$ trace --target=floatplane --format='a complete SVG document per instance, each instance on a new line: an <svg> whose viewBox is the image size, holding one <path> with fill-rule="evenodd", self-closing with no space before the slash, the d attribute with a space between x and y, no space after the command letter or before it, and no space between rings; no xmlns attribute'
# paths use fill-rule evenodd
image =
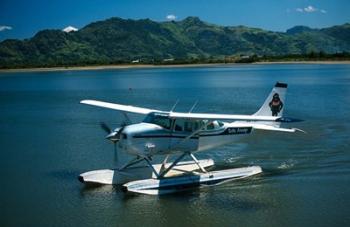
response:
<svg viewBox="0 0 350 227"><path fill-rule="evenodd" d="M94 106L106 108L122 112L126 120L125 124L113 130L105 124L101 123L102 128L108 133L106 139L112 141L119 150L131 156L130 160L116 168L91 171L79 175L79 181L86 183L111 184L121 184L124 190L132 192L155 195L169 193L191 187L203 185L214 185L229 181L249 177L263 172L260 166L254 166L214 171L208 171L209 167L213 167L215 162L211 159L198 160L194 154L228 144L233 143L243 136L251 135L254 130L259 130L283 132L290 132L303 131L296 128L282 128L280 123L289 123L301 120L283 117L287 84L277 82L261 107L257 112L251 115L214 114L192 112L193 108L188 112L174 112L175 104L171 111L164 111L92 100L82 100L81 103ZM142 122L132 124L127 113L146 115ZM164 157L160 163L151 163L154 156ZM171 155L173 159L172 163L168 161ZM183 161L186 157L191 161Z"/></svg>

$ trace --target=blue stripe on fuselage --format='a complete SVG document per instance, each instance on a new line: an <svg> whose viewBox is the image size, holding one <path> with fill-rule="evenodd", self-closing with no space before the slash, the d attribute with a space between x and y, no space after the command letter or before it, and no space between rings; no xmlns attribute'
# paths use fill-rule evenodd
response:
<svg viewBox="0 0 350 227"><path fill-rule="evenodd" d="M231 128L226 128L223 132L210 134L202 134L206 132L201 132L200 131L199 136L192 136L191 139L197 139L200 137L216 136L225 135L233 135L250 134L252 131L252 127L238 127L234 128L230 127ZM166 134L147 134L149 135L144 134L134 135L133 138L185 138L189 135L178 135L174 134L171 132L170 132Z"/></svg>

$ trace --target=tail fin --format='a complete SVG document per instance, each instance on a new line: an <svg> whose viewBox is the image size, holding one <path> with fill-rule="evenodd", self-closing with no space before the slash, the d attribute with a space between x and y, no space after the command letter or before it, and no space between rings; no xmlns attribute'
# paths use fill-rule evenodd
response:
<svg viewBox="0 0 350 227"><path fill-rule="evenodd" d="M284 83L277 82L267 98L264 103L261 107L254 115L257 116L277 116L282 117L285 106L285 98L287 89L287 85L288 84Z"/></svg>

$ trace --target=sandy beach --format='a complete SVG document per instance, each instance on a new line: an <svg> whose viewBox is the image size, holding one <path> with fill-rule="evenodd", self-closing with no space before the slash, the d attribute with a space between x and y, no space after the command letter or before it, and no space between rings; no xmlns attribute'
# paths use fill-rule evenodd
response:
<svg viewBox="0 0 350 227"><path fill-rule="evenodd" d="M133 69L142 68L164 68L187 67L210 67L227 66L242 65L242 64L246 65L246 63L208 63L204 64L182 64L162 65L140 64L113 65L88 66L59 67L37 68L32 68L0 69L0 73L23 72L38 72L61 71L70 71L91 70L95 70L118 69L128 69L135 68ZM260 64L350 64L350 61L282 61L278 62L261 62L249 63L253 65Z"/></svg>
<svg viewBox="0 0 350 227"><path fill-rule="evenodd" d="M227 64L220 63L216 64L217 63L213 64L183 64L165 65L161 65L139 64L117 65L111 65L89 66L83 66L63 67L59 67L37 68L28 68L4 69L0 69L0 73L17 72L39 72L58 71L69 71L90 70L96 70L117 69L127 69L136 68L134 69L141 68L164 68L185 67L193 67L214 66L229 65Z"/></svg>

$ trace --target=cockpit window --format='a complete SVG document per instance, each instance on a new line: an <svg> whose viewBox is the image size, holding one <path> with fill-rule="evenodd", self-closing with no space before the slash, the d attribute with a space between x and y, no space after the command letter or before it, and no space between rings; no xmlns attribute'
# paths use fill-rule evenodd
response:
<svg viewBox="0 0 350 227"><path fill-rule="evenodd" d="M143 122L148 123L155 124L167 129L170 129L171 127L171 121L167 115L166 114L156 113L151 113L147 115Z"/></svg>
<svg viewBox="0 0 350 227"><path fill-rule="evenodd" d="M211 131L209 130L214 130L222 128L224 125L224 123L220 121L213 121L211 122L207 125L206 130Z"/></svg>

